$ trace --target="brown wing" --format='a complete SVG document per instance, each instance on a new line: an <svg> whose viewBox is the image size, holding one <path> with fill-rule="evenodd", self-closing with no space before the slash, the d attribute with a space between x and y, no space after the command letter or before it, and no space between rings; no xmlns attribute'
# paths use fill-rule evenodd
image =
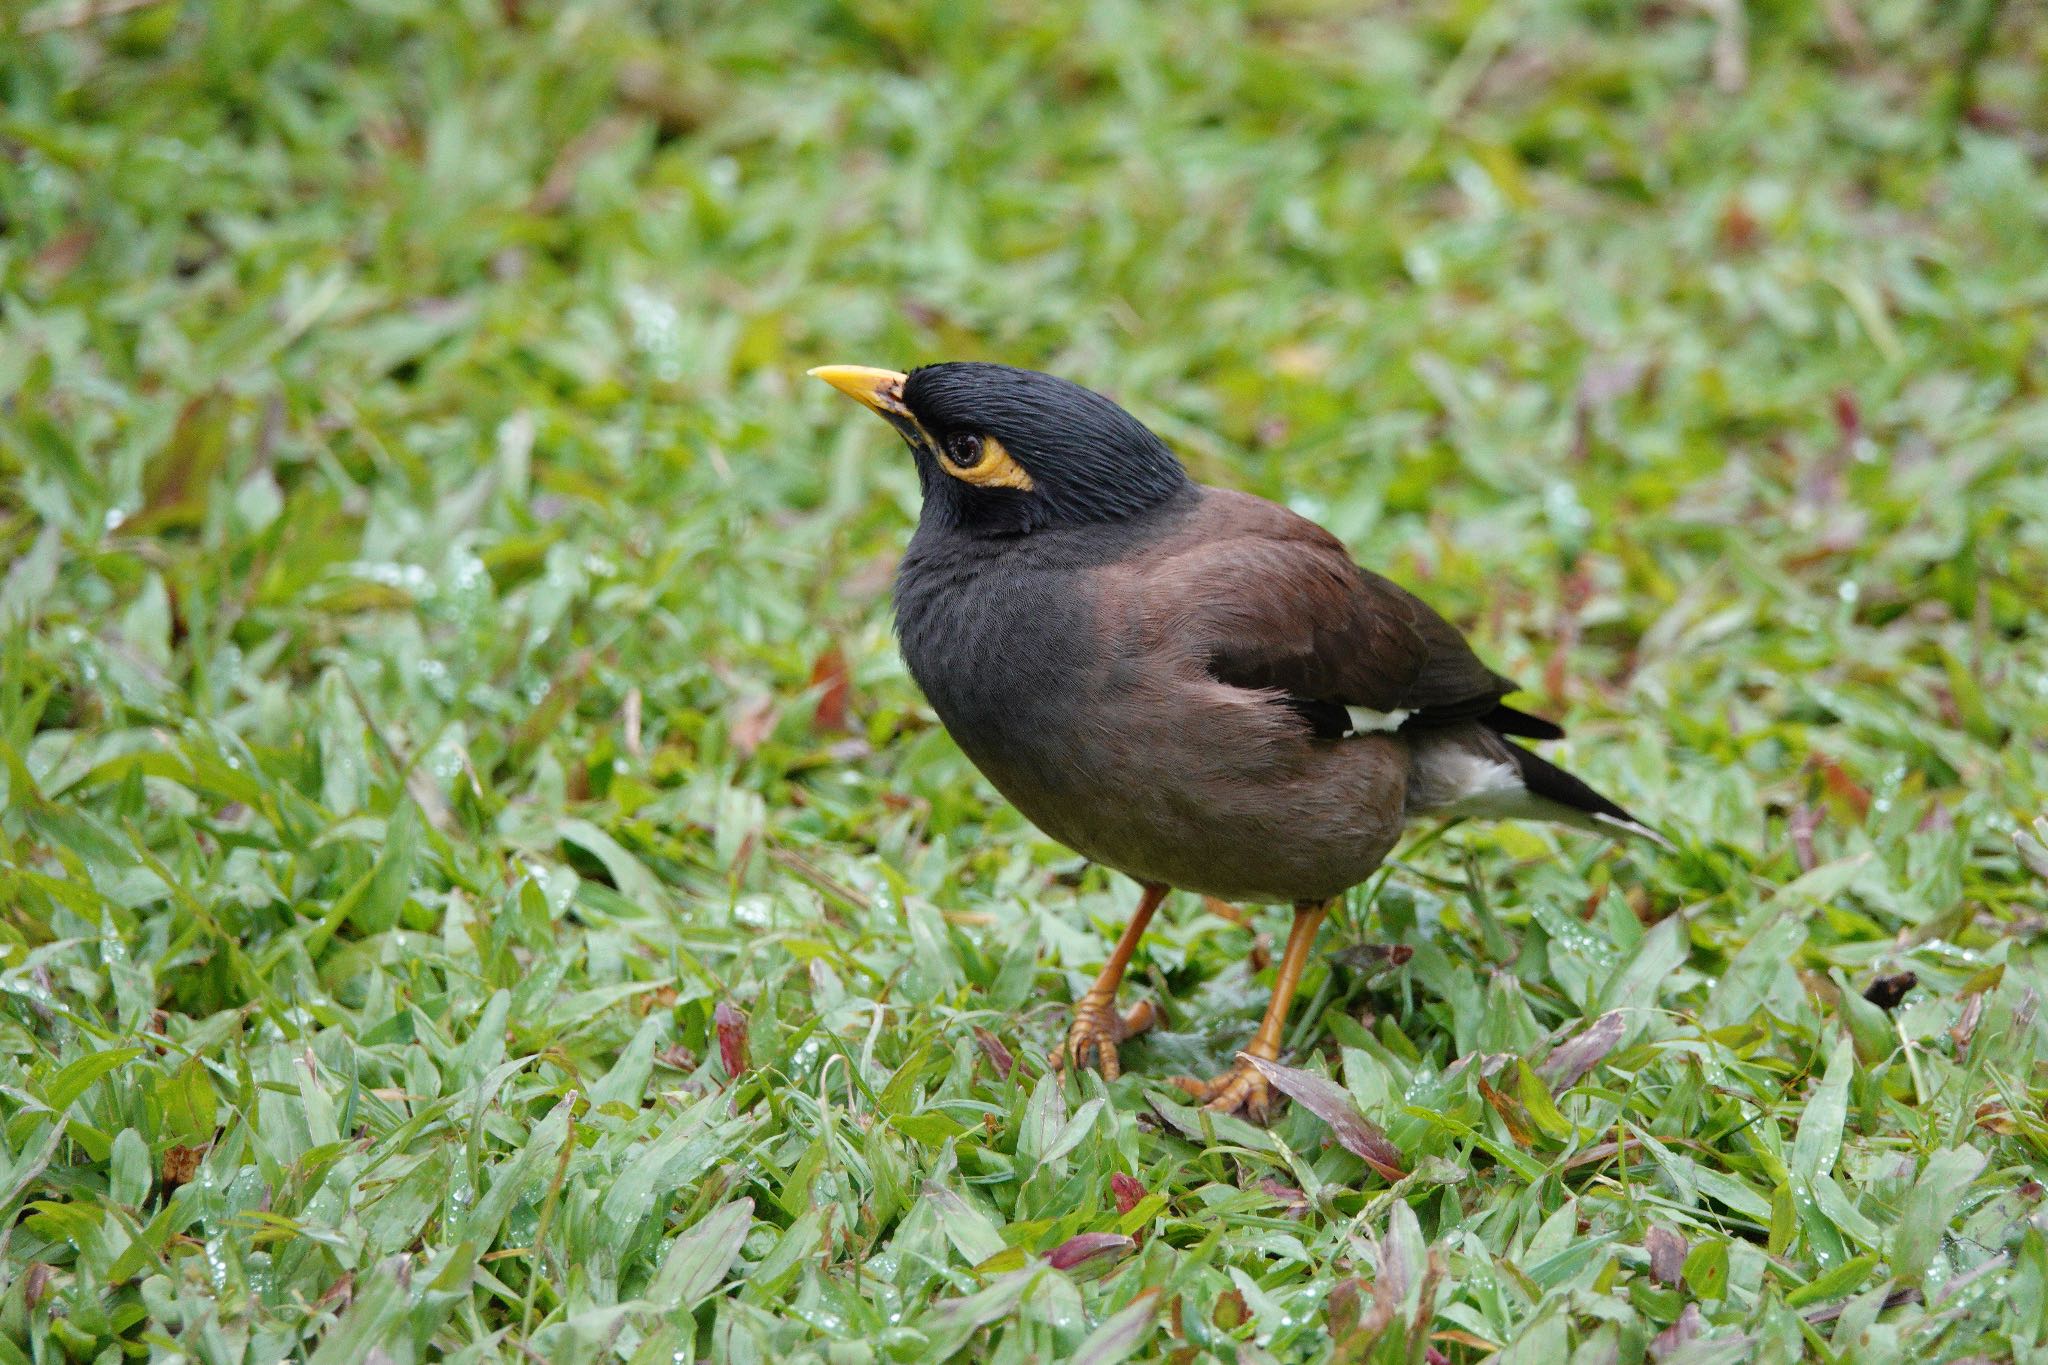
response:
<svg viewBox="0 0 2048 1365"><path fill-rule="evenodd" d="M1211 675L1234 686L1278 691L1300 701L1311 720L1325 727L1313 706L1410 712L1410 726L1480 719L1501 731L1551 739L1563 733L1555 725L1502 707L1499 700L1518 686L1482 664L1457 629L1407 590L1354 564L1341 542L1320 527L1272 503L1240 494L1211 490L1188 527L1154 562L1146 595L1173 629L1191 631L1205 650Z"/></svg>

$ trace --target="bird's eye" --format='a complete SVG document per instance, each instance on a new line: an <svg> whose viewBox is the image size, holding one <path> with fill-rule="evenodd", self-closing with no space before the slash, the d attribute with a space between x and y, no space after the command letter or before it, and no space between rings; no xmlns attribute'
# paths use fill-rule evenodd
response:
<svg viewBox="0 0 2048 1365"><path fill-rule="evenodd" d="M984 487L997 487L1029 492L1035 487L1032 478L995 437L971 433L955 433L947 437L941 445L941 463L949 474L966 483Z"/></svg>

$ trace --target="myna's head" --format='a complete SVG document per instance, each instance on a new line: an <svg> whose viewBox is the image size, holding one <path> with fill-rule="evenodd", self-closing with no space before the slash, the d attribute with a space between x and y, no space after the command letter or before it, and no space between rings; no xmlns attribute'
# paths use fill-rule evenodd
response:
<svg viewBox="0 0 2048 1365"><path fill-rule="evenodd" d="M908 373L851 366L825 366L809 371L889 420L910 446L918 463L926 521L975 533L1008 534L1130 517L1166 501L1189 483L1181 464L1160 439L1109 399L1051 375L994 364L957 362L925 366Z"/></svg>

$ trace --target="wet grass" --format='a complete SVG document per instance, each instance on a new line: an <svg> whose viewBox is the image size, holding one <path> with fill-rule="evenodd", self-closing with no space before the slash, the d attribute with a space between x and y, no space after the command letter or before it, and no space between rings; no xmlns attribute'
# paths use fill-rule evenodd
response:
<svg viewBox="0 0 2048 1365"><path fill-rule="evenodd" d="M1124 1359L2036 1359L2048 1338L2040 950L2048 851L2015 838L2048 804L2048 81L2048 27L2033 7L1902 2L1722 5L1110 6L46 3L0 18L0 1358L731 1360ZM1290 1032L1305 1095L1269 1132L1179 1108L1163 1076L1221 1065L1250 1032L1280 911L1170 900L1133 973L1170 1016L1114 1084L1046 1079L1042 1060L1133 902L1134 888L1044 842L982 783L923 708L888 638L887 575L916 515L913 471L888 434L800 376L811 363L1030 363L1117 393L1209 479L1288 500L1450 614L1571 733L1568 763L1677 835L1671 855L1538 828L1462 826L1413 848L1326 931Z"/></svg>

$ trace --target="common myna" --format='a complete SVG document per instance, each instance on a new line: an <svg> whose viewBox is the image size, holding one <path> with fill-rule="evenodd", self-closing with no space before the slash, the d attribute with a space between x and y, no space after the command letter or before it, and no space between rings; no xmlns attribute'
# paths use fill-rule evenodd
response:
<svg viewBox="0 0 2048 1365"><path fill-rule="evenodd" d="M1171 887L1232 901L1292 903L1296 912L1269 1006L1245 1053L1277 1060L1284 1020L1329 902L1377 870L1410 820L1425 816L1521 817L1658 837L1611 800L1513 740L1560 738L1559 726L1503 704L1517 686L1481 663L1457 629L1404 589L1355 565L1339 540L1313 522L1264 499L1194 483L1162 439L1107 398L1054 376L988 363L941 363L910 372L832 365L809 372L883 416L911 446L922 487L922 516L896 577L897 632L910 671L959 747L1006 798L1055 840L1140 882L1140 905L1097 980L1078 1002L1060 1060L1118 1074L1117 1043L1154 1022L1149 1002L1119 1014L1115 993L1143 929ZM1244 1059L1214 1080L1175 1079L1210 1108L1263 1117L1271 1100L1264 1077Z"/></svg>

